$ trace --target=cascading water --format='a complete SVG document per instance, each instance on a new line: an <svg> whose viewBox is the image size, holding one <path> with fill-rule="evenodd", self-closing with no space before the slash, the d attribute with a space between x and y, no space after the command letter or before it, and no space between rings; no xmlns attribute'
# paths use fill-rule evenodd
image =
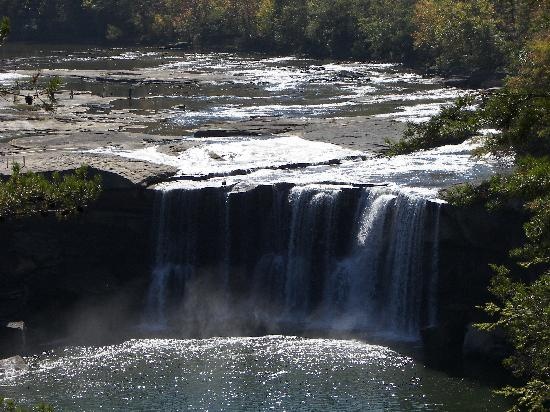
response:
<svg viewBox="0 0 550 412"><path fill-rule="evenodd" d="M157 252L148 299L148 319L162 327L181 324L188 334L203 334L202 327L206 321L210 333L230 333L229 323L239 319L241 323L262 330L282 332L296 328L365 331L401 338L417 339L421 328L435 323L437 295L439 205L417 196L408 195L383 187L365 188L273 185L237 192L226 189L171 190L159 193L157 204Z"/></svg>

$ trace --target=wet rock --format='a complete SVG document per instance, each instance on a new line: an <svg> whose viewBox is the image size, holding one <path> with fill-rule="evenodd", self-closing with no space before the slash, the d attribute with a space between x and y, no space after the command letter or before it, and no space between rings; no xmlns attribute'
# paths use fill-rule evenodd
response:
<svg viewBox="0 0 550 412"><path fill-rule="evenodd" d="M186 42L176 42L172 43L169 43L168 45L160 47L160 49L167 50L189 50L191 46L190 43Z"/></svg>
<svg viewBox="0 0 550 412"><path fill-rule="evenodd" d="M363 73L356 72L347 70L340 70L336 75L335 80L341 79L345 79L356 80L360 79L367 82L371 80Z"/></svg>
<svg viewBox="0 0 550 412"><path fill-rule="evenodd" d="M208 151L208 156L214 160L222 161L225 160L223 157L216 153L212 151Z"/></svg>
<svg viewBox="0 0 550 412"><path fill-rule="evenodd" d="M469 86L469 79L466 77L458 77L454 77L448 78L443 81L444 85L450 87L465 88Z"/></svg>
<svg viewBox="0 0 550 412"><path fill-rule="evenodd" d="M9 322L6 326L11 329L15 329L23 331L25 330L25 324L23 321L19 321L17 322Z"/></svg>
<svg viewBox="0 0 550 412"><path fill-rule="evenodd" d="M441 366L458 362L461 357L461 352L464 336L464 328L458 323L446 323L436 326L428 327L421 330L421 337L425 356L428 364Z"/></svg>
<svg viewBox="0 0 550 412"><path fill-rule="evenodd" d="M510 348L506 341L504 332L499 329L492 331L486 331L478 329L471 323L467 328L463 346L463 353L465 357L474 358L478 358L489 361L498 362L505 358L510 352Z"/></svg>
<svg viewBox="0 0 550 412"><path fill-rule="evenodd" d="M454 76L443 80L443 84L448 87L465 88L482 88L501 87L504 76L501 72L496 74L482 71L478 72L474 72L464 76Z"/></svg>
<svg viewBox="0 0 550 412"><path fill-rule="evenodd" d="M25 339L25 331L23 322L11 322L7 323L1 324L0 331L0 357L13 356L18 353L24 353L26 344ZM0 373L2 367L0 361Z"/></svg>
<svg viewBox="0 0 550 412"><path fill-rule="evenodd" d="M0 360L0 375L4 374L8 374L19 373L27 371L29 368L27 364L24 359L20 356L15 356L7 359Z"/></svg>
<svg viewBox="0 0 550 412"><path fill-rule="evenodd" d="M257 136L261 135L258 132L244 129L204 129L202 130L198 130L194 133L194 137L199 138L224 137L245 136Z"/></svg>

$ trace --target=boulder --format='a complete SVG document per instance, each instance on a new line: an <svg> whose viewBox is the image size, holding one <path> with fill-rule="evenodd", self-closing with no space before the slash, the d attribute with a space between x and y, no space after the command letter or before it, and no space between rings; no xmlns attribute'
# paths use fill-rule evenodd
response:
<svg viewBox="0 0 550 412"><path fill-rule="evenodd" d="M16 356L1 360L0 361L0 375L9 375L28 371L29 367L25 361L21 356Z"/></svg>
<svg viewBox="0 0 550 412"><path fill-rule="evenodd" d="M510 348L505 338L504 332L500 329L489 331L481 330L470 324L467 328L462 349L465 357L473 358L477 358L493 362L499 362L507 356L510 352Z"/></svg>

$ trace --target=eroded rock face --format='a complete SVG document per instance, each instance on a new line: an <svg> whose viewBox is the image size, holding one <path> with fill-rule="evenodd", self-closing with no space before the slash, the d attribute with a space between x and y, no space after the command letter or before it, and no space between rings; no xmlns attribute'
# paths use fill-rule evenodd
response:
<svg viewBox="0 0 550 412"><path fill-rule="evenodd" d="M428 352L436 353L437 348L446 349L449 358L458 359L464 354L470 354L470 350L463 347L468 330L469 332L467 346L476 346L475 352L488 355L491 351L495 356L491 359L485 356L488 361L501 357L492 350L488 341L484 343L471 331L471 323L486 321L484 312L477 308L492 299L487 287L493 274L488 264L504 264L509 263L508 251L518 246L523 238L521 216L513 212L490 213L482 207L472 208L459 208L446 205L442 209L439 251L440 255L439 276L438 326L433 330L425 332L424 339Z"/></svg>
<svg viewBox="0 0 550 412"><path fill-rule="evenodd" d="M155 191L115 181L108 184L99 201L82 214L74 218L60 221L51 216L0 222L0 320L24 319L27 325L30 340L48 340L69 334L80 338L85 343L117 335L130 325L139 324L150 279L155 247L153 234ZM506 252L521 240L521 228L517 216L504 214L492 215L482 209L464 210L445 205L441 207L437 296L437 327L423 332L427 348L453 348L454 356L462 356L462 345L468 324L479 321L482 313L474 308L488 299L487 285L492 274L487 262L502 263L506 258ZM260 186L246 193L248 207L238 209L245 229L256 216L258 225L262 224L261 210L270 208L272 187ZM206 216L213 205L210 201L202 210L205 236L220 230L216 218ZM203 242L208 245L198 255L207 267L214 252L211 242ZM247 232L243 229L241 242L246 242ZM245 286L250 280L236 279ZM426 241L431 242L435 237L429 234ZM349 191L349 196L355 193L355 189ZM223 189L209 188L214 191Z"/></svg>
<svg viewBox="0 0 550 412"><path fill-rule="evenodd" d="M508 251L519 245L524 236L519 215L512 212L489 213L483 207L463 209L447 205L442 209L440 243L441 302L447 302L440 309L449 313L443 318L457 319L451 313L456 310L462 311L469 307L473 313L481 313L474 307L490 297L486 287L493 273L488 265L492 263L499 264L508 262L509 257Z"/></svg>
<svg viewBox="0 0 550 412"><path fill-rule="evenodd" d="M510 345L506 342L506 338L503 330L485 331L478 329L472 324L468 325L464 340L463 351L464 356L493 362L498 362L510 354L511 350Z"/></svg>
<svg viewBox="0 0 550 412"><path fill-rule="evenodd" d="M24 319L28 330L28 340L32 343L38 330L41 338L56 338L70 329L72 333L83 334L80 325L96 321L89 314L93 307L101 312L104 326L117 323L119 328L124 319L117 313L137 312L140 305L141 294L149 280L152 217L154 193L139 186L119 187L115 189L106 188L98 201L82 214L68 219L60 220L53 216L3 221L0 225L0 320Z"/></svg>

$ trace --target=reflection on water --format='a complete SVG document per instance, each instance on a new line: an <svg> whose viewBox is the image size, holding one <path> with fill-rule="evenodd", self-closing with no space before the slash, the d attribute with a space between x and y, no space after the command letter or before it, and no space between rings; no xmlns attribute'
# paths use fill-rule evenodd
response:
<svg viewBox="0 0 550 412"><path fill-rule="evenodd" d="M217 338L205 340L133 340L117 346L97 348L70 348L42 355L35 359L31 371L21 376L0 379L0 393L30 402L41 399L51 402L61 410L98 411L153 411L215 410L252 411L264 410L419 411L500 411L507 405L487 388L467 380L454 378L432 371L385 347L370 345L357 341L348 341L271 336L259 338Z"/></svg>

